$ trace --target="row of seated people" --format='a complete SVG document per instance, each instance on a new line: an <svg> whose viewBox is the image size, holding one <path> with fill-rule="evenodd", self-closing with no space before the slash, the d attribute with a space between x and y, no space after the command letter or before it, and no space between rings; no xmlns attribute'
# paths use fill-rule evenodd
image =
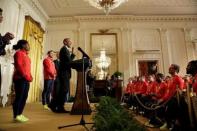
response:
<svg viewBox="0 0 197 131"><path fill-rule="evenodd" d="M129 78L127 86L125 89L124 94L123 100L127 103L131 110L135 110L138 113L142 114L150 120L146 125L151 126L156 126L160 127L160 130L164 130L168 129L176 131L182 130L184 131L190 129L194 129L191 127L190 120L188 110L188 104L186 98L187 85L191 85L191 96L196 96L197 92L197 66L196 66L194 70L190 73L188 68L187 74L193 73L193 75L188 75L183 78L178 75L180 67L176 64L172 64L169 69L169 73L171 76L164 77L164 74L158 73L155 75L151 75L146 78L145 76L137 77L137 76ZM195 61L195 65L197 65L197 60Z"/></svg>

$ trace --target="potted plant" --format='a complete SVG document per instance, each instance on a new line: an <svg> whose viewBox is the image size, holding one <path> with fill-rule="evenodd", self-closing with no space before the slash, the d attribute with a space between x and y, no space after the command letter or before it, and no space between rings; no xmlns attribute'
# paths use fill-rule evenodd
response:
<svg viewBox="0 0 197 131"><path fill-rule="evenodd" d="M74 102L75 97L74 96L70 96L68 99L68 102Z"/></svg>
<svg viewBox="0 0 197 131"><path fill-rule="evenodd" d="M113 75L116 76L114 77L119 79L123 77L123 73L118 71L116 71L116 73L115 71Z"/></svg>
<svg viewBox="0 0 197 131"><path fill-rule="evenodd" d="M108 97L101 97L99 104L96 107L96 112L94 116L93 115L93 120L95 124L93 125L93 129L96 131L145 131L145 128L136 121L137 120L132 119L131 115L129 115L128 111L121 106L120 105L116 100L116 99Z"/></svg>

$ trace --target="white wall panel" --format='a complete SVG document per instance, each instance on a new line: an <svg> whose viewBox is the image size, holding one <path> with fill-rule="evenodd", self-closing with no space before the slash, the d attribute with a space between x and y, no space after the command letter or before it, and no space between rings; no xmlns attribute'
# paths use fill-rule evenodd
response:
<svg viewBox="0 0 197 131"><path fill-rule="evenodd" d="M177 64L181 66L180 74L183 75L185 74L185 71L188 60L187 52L185 42L184 36L184 32L183 29L168 29L167 32L167 42L169 47L170 53L170 64Z"/></svg>
<svg viewBox="0 0 197 131"><path fill-rule="evenodd" d="M74 34L73 32L68 30L69 31L64 30L66 31L52 31L47 33L47 37L46 42L44 46L44 50L45 54L50 50L59 51L60 49L63 45L63 39L66 38L70 38L73 43L73 44L71 45L75 47L75 43L73 42L74 40Z"/></svg>
<svg viewBox="0 0 197 131"><path fill-rule="evenodd" d="M157 50L159 51L161 49L160 44L160 40L159 33L157 29L134 29L132 33L132 39L133 47L133 51L138 50Z"/></svg>

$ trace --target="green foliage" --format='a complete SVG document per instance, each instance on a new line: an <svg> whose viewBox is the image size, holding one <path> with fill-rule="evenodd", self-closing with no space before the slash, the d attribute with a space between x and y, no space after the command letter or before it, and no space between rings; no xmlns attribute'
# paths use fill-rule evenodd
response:
<svg viewBox="0 0 197 131"><path fill-rule="evenodd" d="M96 130L97 131L145 131L144 127L141 126L143 125L139 125L128 113L116 100L109 97L102 97L99 104L96 108L97 113L93 116L93 119L95 123L94 126Z"/></svg>
<svg viewBox="0 0 197 131"><path fill-rule="evenodd" d="M70 96L68 99L68 102L73 102L75 98L74 96Z"/></svg>
<svg viewBox="0 0 197 131"><path fill-rule="evenodd" d="M91 96L93 97L89 97L89 101L92 103L98 103L99 101L99 97Z"/></svg>
<svg viewBox="0 0 197 131"><path fill-rule="evenodd" d="M116 71L116 73L115 71L113 75L117 78L118 78L118 76L122 77L123 75L123 73L118 71Z"/></svg>

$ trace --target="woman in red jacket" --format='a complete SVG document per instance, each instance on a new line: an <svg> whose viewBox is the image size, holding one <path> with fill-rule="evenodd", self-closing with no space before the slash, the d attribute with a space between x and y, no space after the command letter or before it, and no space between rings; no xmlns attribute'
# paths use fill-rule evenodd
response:
<svg viewBox="0 0 197 131"><path fill-rule="evenodd" d="M29 88L29 84L32 80L31 69L31 63L30 59L28 55L28 52L30 49L28 42L29 41L23 40L19 40L16 45L13 46L13 49L17 50L14 56L14 65L15 69L13 79L14 83L15 95L15 99L13 104L13 108L14 118L17 122L24 122L28 121L28 118L23 115L22 115L26 102L28 95Z"/></svg>

